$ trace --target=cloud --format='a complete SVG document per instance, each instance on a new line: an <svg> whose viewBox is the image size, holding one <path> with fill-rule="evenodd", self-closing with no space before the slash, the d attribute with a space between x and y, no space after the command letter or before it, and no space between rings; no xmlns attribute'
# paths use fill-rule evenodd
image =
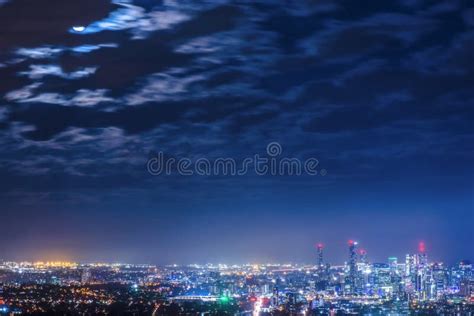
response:
<svg viewBox="0 0 474 316"><path fill-rule="evenodd" d="M471 52L474 47L474 32L466 32L454 37L449 45L440 45L428 47L415 52L405 61L403 65L408 68L412 68L424 73L441 74L466 75L470 73L474 70L474 66L469 62L471 57Z"/></svg>
<svg viewBox="0 0 474 316"><path fill-rule="evenodd" d="M8 109L4 108L0 108L0 124L7 119L8 111Z"/></svg>
<svg viewBox="0 0 474 316"><path fill-rule="evenodd" d="M406 46L412 45L421 37L436 29L436 21L428 18L396 13L378 13L363 19L350 22L332 19L324 21L321 30L314 34L302 40L299 45L307 54L314 55L327 60L346 60L349 62L366 55L378 53L391 49L398 50Z"/></svg>
<svg viewBox="0 0 474 316"><path fill-rule="evenodd" d="M156 31L169 29L173 26L189 19L187 15L179 11L169 10L146 12L144 8L136 5L133 5L131 1L123 0L114 0L113 3L117 5L118 9L114 11L106 18L92 23L84 27L84 30L78 31L71 27L70 32L74 34L84 35L106 31L116 31L129 30L133 35L133 39L141 39L146 38L149 33Z"/></svg>
<svg viewBox="0 0 474 316"><path fill-rule="evenodd" d="M136 105L154 101L176 100L193 97L188 90L191 83L198 81L203 80L203 76L196 75L194 76L187 76L183 78L179 78L170 74L158 73L148 77L145 84L136 92L125 96L125 103L129 105Z"/></svg>
<svg viewBox="0 0 474 316"><path fill-rule="evenodd" d="M44 47L30 48L21 48L16 51L16 54L23 57L26 57L34 59L43 59L56 57L58 55L63 52L63 49L58 47L54 47L42 46Z"/></svg>
<svg viewBox="0 0 474 316"><path fill-rule="evenodd" d="M69 73L65 73L60 66L56 65L30 65L30 70L28 71L21 72L18 74L27 76L31 79L40 79L46 76L57 76L66 79L78 79L89 76L95 73L97 69L96 67L86 67Z"/></svg>
<svg viewBox="0 0 474 316"><path fill-rule="evenodd" d="M38 83L33 83L17 90L11 91L5 95L5 99L9 101L19 101L30 98L33 96L33 91L41 85L41 83L36 82Z"/></svg>
<svg viewBox="0 0 474 316"><path fill-rule="evenodd" d="M77 53L89 53L93 51L98 50L102 48L117 48L117 44L113 43L102 43L98 44L87 44L69 47L61 46L62 47L43 46L31 48L20 48L14 53L22 58L29 58L34 59L53 59L60 56L66 52L71 51ZM21 59L19 60L25 60Z"/></svg>

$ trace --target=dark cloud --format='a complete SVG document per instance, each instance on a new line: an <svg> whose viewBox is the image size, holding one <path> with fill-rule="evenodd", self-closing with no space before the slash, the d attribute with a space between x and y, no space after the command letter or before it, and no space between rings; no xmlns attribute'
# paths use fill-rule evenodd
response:
<svg viewBox="0 0 474 316"><path fill-rule="evenodd" d="M368 2L356 6L343 2L308 2L284 8L270 1L244 5L215 3L209 2L201 6L186 3L180 6L164 2L153 7L142 3L88 4L75 8L59 4L55 10L46 12L41 4L34 14L19 1L5 4L0 13L6 16L13 11L33 15L23 27L11 22L1 72L8 78L2 86L4 94L3 129L10 132L15 125L16 136L25 141L52 141L69 130L118 128L125 134L138 136L166 126L181 126L185 124L216 124L223 135L251 134L252 130L261 135L275 135L294 123L301 134L318 132L335 133L365 130L407 122L437 121L441 118L463 121L472 117L469 105L454 101L455 96L467 94L472 83L470 56L473 33L452 22L451 14L462 17L468 27L470 10L459 3L401 2L390 1L381 5ZM84 34L71 33L71 25L86 25ZM15 37L22 27L37 34L33 36ZM430 39L441 30L441 41L435 46ZM50 24L40 23L42 28L35 29L34 20L46 19ZM93 4L97 8L94 13L82 14ZM447 24L453 32L447 39L444 29ZM453 131L450 124L445 124L446 130ZM58 17L61 8L66 13Z"/></svg>

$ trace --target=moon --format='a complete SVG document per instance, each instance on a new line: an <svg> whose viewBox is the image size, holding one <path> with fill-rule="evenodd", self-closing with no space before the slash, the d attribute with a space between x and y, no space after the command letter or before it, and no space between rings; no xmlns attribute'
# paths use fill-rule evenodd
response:
<svg viewBox="0 0 474 316"><path fill-rule="evenodd" d="M85 30L85 26L73 26L72 29L73 31L78 32L83 32Z"/></svg>

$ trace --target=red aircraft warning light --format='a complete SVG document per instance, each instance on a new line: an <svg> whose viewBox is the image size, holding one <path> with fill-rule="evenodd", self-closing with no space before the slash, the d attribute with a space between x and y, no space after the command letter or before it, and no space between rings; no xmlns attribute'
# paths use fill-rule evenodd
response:
<svg viewBox="0 0 474 316"><path fill-rule="evenodd" d="M420 253L425 253L426 249L425 243L422 241L418 243L420 244L419 245L418 248Z"/></svg>

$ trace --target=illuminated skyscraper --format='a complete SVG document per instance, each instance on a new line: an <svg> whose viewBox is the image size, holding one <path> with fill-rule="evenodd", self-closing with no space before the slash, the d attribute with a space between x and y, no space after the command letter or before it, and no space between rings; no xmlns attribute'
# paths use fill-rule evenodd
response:
<svg viewBox="0 0 474 316"><path fill-rule="evenodd" d="M405 276L408 280L412 274L413 270L413 265L414 265L413 261L413 257L408 254L406 254L405 261Z"/></svg>
<svg viewBox="0 0 474 316"><path fill-rule="evenodd" d="M273 289L272 297L271 299L271 303L272 307L276 308L279 304L279 292L278 287L275 286Z"/></svg>
<svg viewBox="0 0 474 316"><path fill-rule="evenodd" d="M323 256L323 249L324 247L322 243L318 243L317 246L317 256L318 254L317 261L317 266L319 270L323 269L324 265Z"/></svg>
<svg viewBox="0 0 474 316"><path fill-rule="evenodd" d="M315 282L316 289L321 290L327 289L326 288L328 283L329 271L329 264L325 264L323 256L324 246L321 242L316 245L317 251L317 262L318 276L316 284Z"/></svg>
<svg viewBox="0 0 474 316"><path fill-rule="evenodd" d="M349 271L348 275L347 282L350 288L350 293L354 293L355 292L355 288L357 276L357 255L356 248L358 243L356 241L350 240L348 241L349 251Z"/></svg>
<svg viewBox="0 0 474 316"><path fill-rule="evenodd" d="M390 269L392 273L395 273L397 269L398 265L398 258L396 257L389 257L388 260Z"/></svg>
<svg viewBox="0 0 474 316"><path fill-rule="evenodd" d="M474 281L466 278L462 278L460 282L460 287L459 294L462 296L467 297L471 297L471 296L474 291Z"/></svg>
<svg viewBox="0 0 474 316"><path fill-rule="evenodd" d="M360 249L359 252L360 262L366 264L368 264L367 255L367 251L364 249Z"/></svg>
<svg viewBox="0 0 474 316"><path fill-rule="evenodd" d="M448 276L447 272L442 263L438 263L433 265L433 280L434 280L436 296L440 297L447 287Z"/></svg>
<svg viewBox="0 0 474 316"><path fill-rule="evenodd" d="M424 242L420 242L418 246L418 254L414 255L414 288L420 300L425 300L433 298L436 294L435 293L435 283L433 278L432 269L428 263L428 260L426 252L426 247Z"/></svg>
<svg viewBox="0 0 474 316"><path fill-rule="evenodd" d="M424 266L425 265L427 265L427 260L426 247L424 242L420 242L418 247L420 258L420 264Z"/></svg>

